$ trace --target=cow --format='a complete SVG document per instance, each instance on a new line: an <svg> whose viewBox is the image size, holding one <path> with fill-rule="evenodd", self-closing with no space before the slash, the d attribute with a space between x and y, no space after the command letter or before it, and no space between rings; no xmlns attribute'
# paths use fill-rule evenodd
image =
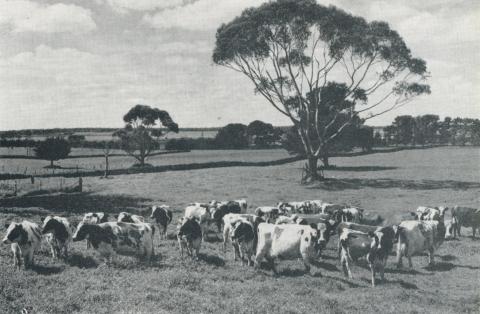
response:
<svg viewBox="0 0 480 314"><path fill-rule="evenodd" d="M280 202L277 204L277 208L279 208L282 212L287 213L302 213L306 214L311 213L311 206L310 201L302 201L298 202Z"/></svg>
<svg viewBox="0 0 480 314"><path fill-rule="evenodd" d="M115 215L117 222L132 223L144 223L145 221L144 217L139 215L136 215L125 212L121 212L117 215Z"/></svg>
<svg viewBox="0 0 480 314"><path fill-rule="evenodd" d="M380 272L381 280L384 281L384 272L387 261L389 255L392 251L394 245L395 235L397 228L396 226L388 226L384 227L379 227L376 231L367 233L372 240L369 251L367 255L367 260L370 266L371 272L371 281L372 287L375 287L375 275L377 270Z"/></svg>
<svg viewBox="0 0 480 314"><path fill-rule="evenodd" d="M334 212L342 209L346 207L344 205L334 204L322 201L323 200L312 200L308 202L310 202L313 213L317 213L330 214L334 213Z"/></svg>
<svg viewBox="0 0 480 314"><path fill-rule="evenodd" d="M265 258L276 275L275 258L291 259L302 258L307 272L309 272L312 264L318 255L319 242L319 233L315 225L309 226L292 224L278 225L264 223L260 223L258 227L258 240L255 261L255 267L259 268L261 261Z"/></svg>
<svg viewBox="0 0 480 314"><path fill-rule="evenodd" d="M210 209L212 212L221 206L224 205L228 204L229 202L233 202L237 203L240 207L241 209L241 213L246 213L248 206L246 199L236 199L238 200L228 201L220 201L212 200L208 205Z"/></svg>
<svg viewBox="0 0 480 314"><path fill-rule="evenodd" d="M350 222L342 222L337 225L337 230L338 234L342 233L344 229L347 229L356 231L360 231L364 233L373 232L377 230L379 226L374 226L366 225Z"/></svg>
<svg viewBox="0 0 480 314"><path fill-rule="evenodd" d="M42 235L49 234L47 241L50 246L53 260L61 257L66 258L68 257L68 246L72 239L72 231L69 223L67 219L63 217L49 215L46 217L41 219L43 223L42 230Z"/></svg>
<svg viewBox="0 0 480 314"><path fill-rule="evenodd" d="M467 207L455 206L452 210L452 217L455 217L457 221L457 227L454 231L454 234L458 234L458 236L461 236L461 227L472 227L472 235L474 239L476 234L476 229L480 228L480 210L472 208Z"/></svg>
<svg viewBox="0 0 480 314"><path fill-rule="evenodd" d="M445 213L448 209L449 208L441 206L439 207L429 207L421 206L416 209L416 212L411 212L411 215L415 217L418 220L432 220L443 221Z"/></svg>
<svg viewBox="0 0 480 314"><path fill-rule="evenodd" d="M13 222L5 225L7 229L5 236L2 241L5 244L11 244L11 249L13 253L14 267L20 269L22 262L26 270L34 264L34 253L40 248L42 235L41 234L41 229L38 224L24 220L20 223Z"/></svg>
<svg viewBox="0 0 480 314"><path fill-rule="evenodd" d="M77 227L72 239L74 242L81 241L85 239L89 240L92 246L104 259L106 266L115 260L117 254L122 255L130 255L137 256L140 260L144 260L150 262L154 254L153 240L155 229L151 224L147 223L106 222L98 224L90 224L80 223Z"/></svg>
<svg viewBox="0 0 480 314"><path fill-rule="evenodd" d="M361 224L366 225L377 226L381 225L384 220L384 219L381 215L377 214L363 214L359 222Z"/></svg>
<svg viewBox="0 0 480 314"><path fill-rule="evenodd" d="M183 252L185 248L188 255L194 259L198 260L198 256L202 240L202 230L200 225L195 217L188 218L184 216L178 230L177 237L178 242L180 250L181 256L183 259Z"/></svg>
<svg viewBox="0 0 480 314"><path fill-rule="evenodd" d="M233 242L238 248L239 254L242 261L242 265L246 264L249 266L253 266L253 261L252 257L255 253L257 235L254 224L247 220L241 219L236 222L232 228L230 236Z"/></svg>
<svg viewBox="0 0 480 314"><path fill-rule="evenodd" d="M342 221L347 222L351 222L358 223L362 220L363 216L362 210L358 208L353 207L349 207L347 208L343 208L341 211Z"/></svg>
<svg viewBox="0 0 480 314"><path fill-rule="evenodd" d="M101 212L98 212L94 213L86 213L83 218L81 222L85 224L97 224L101 223L108 222L108 217L109 219L108 213ZM91 246L91 242L87 239L86 243L86 247L88 250Z"/></svg>
<svg viewBox="0 0 480 314"><path fill-rule="evenodd" d="M434 264L434 252L443 242L445 235L445 226L443 221L433 220L412 220L401 222L396 231L396 238L398 239L397 248L397 268L402 268L402 257L405 256L408 258L410 268L413 267L411 259L413 255L428 251L429 257L429 264L430 266Z"/></svg>
<svg viewBox="0 0 480 314"><path fill-rule="evenodd" d="M446 228L445 236L445 240L449 240L453 238L456 238L456 232L458 229L458 222L456 217L454 216L453 215L452 219L446 220L445 223L445 230Z"/></svg>
<svg viewBox="0 0 480 314"><path fill-rule="evenodd" d="M222 220L225 215L232 213L236 213L238 214L242 212L242 209L238 203L234 201L230 201L228 202L220 205L214 209L211 210L211 218L214 223L215 223L218 229L218 232L221 232L221 228L222 226L223 220Z"/></svg>
<svg viewBox="0 0 480 314"><path fill-rule="evenodd" d="M97 224L101 223L108 222L108 217L109 219L108 213L100 212L98 212L94 213L89 213L85 214L81 222L93 224Z"/></svg>
<svg viewBox="0 0 480 314"><path fill-rule="evenodd" d="M152 206L152 211L149 219L153 219L159 230L159 236L161 240L167 238L167 229L168 225L172 222L173 216L172 212L167 205L161 205L159 206Z"/></svg>
<svg viewBox="0 0 480 314"><path fill-rule="evenodd" d="M208 230L208 226L211 220L210 213L210 211L208 207L200 206L196 205L189 205L185 208L184 213L184 218L196 218L201 228L202 240L205 241L206 239L206 234ZM180 223L182 223L184 219L182 219Z"/></svg>
<svg viewBox="0 0 480 314"><path fill-rule="evenodd" d="M270 206L262 206L256 208L254 213L258 216L263 218L267 223L273 222L278 218L280 214L280 210L276 207Z"/></svg>
<svg viewBox="0 0 480 314"><path fill-rule="evenodd" d="M226 255L226 247L228 240L232 238L230 236L234 226L239 220L245 220L253 224L255 228L254 229L256 234L256 228L260 222L264 222L263 219L253 214L239 214L231 213L224 216L223 219L224 228L223 229L223 251ZM234 249L234 260L237 260L237 256L239 255L238 246L236 243L232 242Z"/></svg>

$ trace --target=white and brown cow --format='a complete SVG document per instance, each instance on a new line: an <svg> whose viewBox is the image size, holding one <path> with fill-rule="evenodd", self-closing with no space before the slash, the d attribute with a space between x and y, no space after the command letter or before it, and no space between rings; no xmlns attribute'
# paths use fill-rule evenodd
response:
<svg viewBox="0 0 480 314"><path fill-rule="evenodd" d="M156 229L150 224L144 223L105 222L97 225L80 223L76 231L73 236L73 242L80 241L87 239L91 242L92 247L99 252L101 256L105 259L105 263L108 264L118 255L136 256L140 259L150 262L154 254L153 237Z"/></svg>
<svg viewBox="0 0 480 314"><path fill-rule="evenodd" d="M478 209L467 207L455 206L452 210L452 217L455 217L457 221L457 227L454 231L454 235L458 234L458 236L461 236L461 227L472 227L472 235L474 239L476 234L476 229L480 229L480 209Z"/></svg>
<svg viewBox="0 0 480 314"><path fill-rule="evenodd" d="M443 221L444 219L445 214L448 209L449 208L441 206L437 207L433 207L419 206L416 210L416 212L412 212L411 215L415 217L418 220L430 220Z"/></svg>
<svg viewBox="0 0 480 314"><path fill-rule="evenodd" d="M120 212L119 214L114 216L117 220L117 222L132 223L144 223L145 221L144 217L139 215L132 214L125 212Z"/></svg>
<svg viewBox="0 0 480 314"><path fill-rule="evenodd" d="M177 234L177 238L182 258L183 258L183 251L186 250L188 255L194 259L198 260L199 256L199 252L202 240L202 230L200 225L195 217L188 218L184 217L182 221Z"/></svg>
<svg viewBox="0 0 480 314"><path fill-rule="evenodd" d="M397 249L397 266L398 268L402 267L402 257L405 256L408 258L410 268L413 267L411 259L414 255L428 251L429 259L429 265L433 265L434 261L434 252L443 242L445 235L445 226L443 220L439 221L435 220L411 220L401 222L396 233L396 237L398 238Z"/></svg>
<svg viewBox="0 0 480 314"><path fill-rule="evenodd" d="M158 226L160 239L166 239L167 237L167 229L168 225L172 222L173 216L172 211L171 211L169 206L165 205L160 205L158 206L152 206L152 212L150 218L154 220L156 225Z"/></svg>
<svg viewBox="0 0 480 314"><path fill-rule="evenodd" d="M302 258L307 272L309 272L312 264L315 261L318 254L319 242L319 233L315 225L311 226L307 226L294 224L275 225L273 224L261 223L258 227L258 240L255 261L256 269L265 258L276 275L275 258L290 259Z"/></svg>
<svg viewBox="0 0 480 314"><path fill-rule="evenodd" d="M49 215L48 217L42 218L43 225L42 228L42 234L47 235L46 239L50 246L53 259L62 258L68 258L68 247L72 239L72 230L69 223L67 219L63 217Z"/></svg>
<svg viewBox="0 0 480 314"><path fill-rule="evenodd" d="M5 244L11 244L11 249L13 253L14 266L19 270L23 260L25 270L34 264L34 253L40 248L41 242L41 229L38 224L24 220L23 222L19 223L14 222L4 225L7 229L5 236L2 241Z"/></svg>

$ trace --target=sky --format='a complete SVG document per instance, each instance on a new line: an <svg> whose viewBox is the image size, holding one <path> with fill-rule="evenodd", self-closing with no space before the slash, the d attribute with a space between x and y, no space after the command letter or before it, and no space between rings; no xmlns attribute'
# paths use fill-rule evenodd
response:
<svg viewBox="0 0 480 314"><path fill-rule="evenodd" d="M248 123L257 119L277 125L291 125L289 121L262 98L254 93L253 84L244 76L227 68L214 65L211 59L216 30L221 23L227 23L248 7L257 6L265 1L258 0L0 0L0 130L79 127L122 127L122 116L134 105L143 104L167 110L180 127L215 127L233 123ZM480 118L480 0L317 0L322 5L334 5L350 13L372 20L385 20L402 36L414 55L426 60L430 75L431 95L421 97L397 110L370 120L369 125L389 125L395 116L405 114L418 115L430 113L441 116Z"/></svg>

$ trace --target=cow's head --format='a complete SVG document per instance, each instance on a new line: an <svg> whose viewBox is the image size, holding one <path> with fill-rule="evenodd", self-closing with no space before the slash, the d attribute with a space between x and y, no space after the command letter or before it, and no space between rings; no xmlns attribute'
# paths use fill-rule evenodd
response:
<svg viewBox="0 0 480 314"><path fill-rule="evenodd" d="M19 242L26 241L27 237L27 234L23 227L21 223L17 223L13 222L10 224L4 224L7 229L7 230L6 234L2 241L4 244L19 243Z"/></svg>
<svg viewBox="0 0 480 314"><path fill-rule="evenodd" d="M236 222L235 222L232 229L231 230L230 235L232 240L235 241L240 242L244 241L246 242L255 240L254 239L255 235L254 226L249 222L245 220L240 220Z"/></svg>
<svg viewBox="0 0 480 314"><path fill-rule="evenodd" d="M86 224L82 222L80 222L74 234L73 233L72 241L77 242L77 241L81 241L87 238L88 237L89 229L89 224Z"/></svg>
<svg viewBox="0 0 480 314"><path fill-rule="evenodd" d="M64 227L62 223L55 218L51 216L47 216L43 221L42 232L42 234L45 234L57 231L60 232L60 230L59 229Z"/></svg>

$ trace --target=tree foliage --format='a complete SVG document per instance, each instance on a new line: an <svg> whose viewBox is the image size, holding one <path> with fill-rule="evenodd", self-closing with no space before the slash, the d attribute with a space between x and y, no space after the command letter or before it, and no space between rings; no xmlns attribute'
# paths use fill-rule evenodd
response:
<svg viewBox="0 0 480 314"><path fill-rule="evenodd" d="M154 149L159 147L158 140L161 136L168 132L173 132L178 133L178 126L170 116L168 112L160 109L144 105L136 105L129 110L123 118L125 124L124 128L116 131L113 135L120 139L122 149L128 154L138 160L142 167L145 163L145 159L151 154ZM157 122L166 129L155 128ZM157 137L156 141L153 137Z"/></svg>
<svg viewBox="0 0 480 314"><path fill-rule="evenodd" d="M239 149L248 147L247 125L240 124L229 124L219 130L216 136L214 141L217 148L226 149Z"/></svg>
<svg viewBox="0 0 480 314"><path fill-rule="evenodd" d="M316 179L316 161L327 152L333 141L342 134L345 129L359 119L369 119L404 105L417 96L431 92L429 86L423 83L428 75L425 61L414 57L399 34L390 28L387 23L375 21L369 23L360 17L353 16L332 6L326 7L318 4L313 0L279 0L264 4L257 8L246 9L240 16L218 28L213 59L214 63L230 68L247 76L254 84L256 93L261 94L274 107L291 120L301 141L310 164L312 179Z"/></svg>
<svg viewBox="0 0 480 314"><path fill-rule="evenodd" d="M38 158L50 161L50 166L53 167L53 162L62 159L66 158L69 154L71 150L70 145L68 141L61 137L50 137L39 143L34 149L34 152L37 157Z"/></svg>
<svg viewBox="0 0 480 314"><path fill-rule="evenodd" d="M272 146L278 139L278 132L274 129L273 125L259 120L255 120L250 123L247 127L247 134L250 145L256 147L260 148L264 148Z"/></svg>

